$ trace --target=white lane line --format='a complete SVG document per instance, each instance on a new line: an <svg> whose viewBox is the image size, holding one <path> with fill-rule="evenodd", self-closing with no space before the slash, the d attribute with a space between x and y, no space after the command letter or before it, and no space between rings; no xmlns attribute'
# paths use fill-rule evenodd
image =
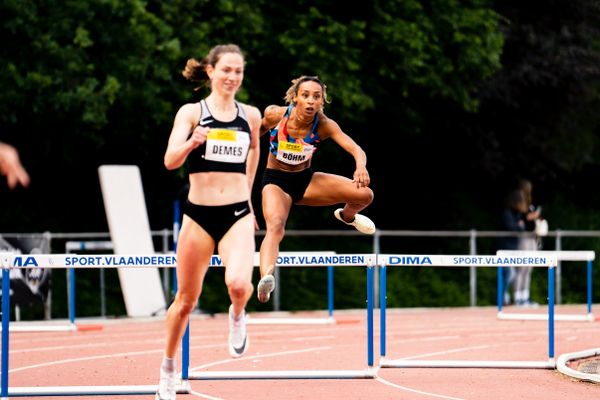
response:
<svg viewBox="0 0 600 400"><path fill-rule="evenodd" d="M10 350L8 354L13 354L38 353L42 351L72 350L76 349L91 348L106 348L107 345L113 346L120 345L131 345L131 341L127 341L119 342L111 342L93 343L64 346L53 346L41 347L25 349L20 349ZM139 344L155 344L164 342L164 339L156 339L152 340L135 341L136 345Z"/></svg>
<svg viewBox="0 0 600 400"><path fill-rule="evenodd" d="M408 339L390 340L386 340L387 345L394 344L403 344L419 342L432 342L441 341L456 340L461 339L461 336L438 336L434 337L430 337L412 338Z"/></svg>
<svg viewBox="0 0 600 400"><path fill-rule="evenodd" d="M383 384L399 389L410 392L432 397L443 399L454 400L465 400L465 399L428 392L418 390L399 385L392 382L386 380L380 377L376 377L375 380Z"/></svg>
<svg viewBox="0 0 600 400"><path fill-rule="evenodd" d="M41 368L56 365L86 361L132 356L141 355L146 355L160 353L164 353L164 349L156 349L154 350L150 350L131 352L107 354L93 356L74 358L69 358L48 362L30 365L9 370L10 373L18 372L37 368ZM221 347L222 343L217 345L190 346L190 349L203 349Z"/></svg>
<svg viewBox="0 0 600 400"><path fill-rule="evenodd" d="M316 336L308 337L294 338L290 340L293 341L297 341L301 342L315 340L333 339L337 338L335 336L331 335L329 336Z"/></svg>
<svg viewBox="0 0 600 400"><path fill-rule="evenodd" d="M287 355L305 353L309 352L330 350L333 348L329 346L320 347L296 350L272 353L268 353L252 356L245 357L234 359L225 359L206 364L201 365L190 369L189 371L196 371L200 369L212 367L212 366L225 364L240 361L256 359L271 357L283 356Z"/></svg>

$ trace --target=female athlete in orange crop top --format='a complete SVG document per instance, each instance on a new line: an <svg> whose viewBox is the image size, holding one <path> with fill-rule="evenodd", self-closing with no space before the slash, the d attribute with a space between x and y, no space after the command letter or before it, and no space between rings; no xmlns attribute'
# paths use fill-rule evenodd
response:
<svg viewBox="0 0 600 400"><path fill-rule="evenodd" d="M336 218L366 234L373 234L376 226L369 218L358 213L372 203L374 195L369 187L370 179L366 166L367 160L365 152L352 138L342 131L338 124L323 113L324 103L328 101L325 84L316 76L303 76L292 81L292 86L287 90L285 99L289 106L280 106L272 105L266 108L261 127L261 135L270 131L270 151L263 176L262 207L266 223L266 233L260 248L260 265L261 279L258 286L258 297L261 302L267 302L275 285L273 274L279 250L279 244L284 236L286 223L292 204L315 206L327 206L344 203L344 207L335 210L334 214ZM355 159L356 167L352 179L337 175L321 172L313 172L311 165L312 157L319 143L327 139L332 139Z"/></svg>

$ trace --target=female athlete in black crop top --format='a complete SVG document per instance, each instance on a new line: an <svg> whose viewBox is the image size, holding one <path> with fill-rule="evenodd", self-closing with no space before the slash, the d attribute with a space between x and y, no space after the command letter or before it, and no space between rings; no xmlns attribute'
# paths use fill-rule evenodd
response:
<svg viewBox="0 0 600 400"><path fill-rule="evenodd" d="M188 173L216 171L246 173L246 160L250 143L250 127L243 106L236 101L237 115L232 121L224 122L213 116L205 100L201 100L200 104L201 116L198 126L210 128L206 141L190 152L187 157Z"/></svg>
<svg viewBox="0 0 600 400"><path fill-rule="evenodd" d="M245 323L245 307L253 291L252 276L255 247L255 221L250 200L250 195L259 159L259 132L261 117L259 109L235 101L235 95L243 80L245 60L238 46L230 44L215 46L202 61L189 59L183 75L190 80L209 83L211 92L201 103L185 104L177 113L164 157L165 166L170 170L179 169L187 160L190 186L177 248L177 268L178 292L167 313L166 343L160 373L160 381L156 399L175 399L176 380L174 358L189 317L197 302L210 261L216 248L225 268L225 281L231 302L229 309L230 327L228 349L232 357L239 357L246 352L248 345Z"/></svg>
<svg viewBox="0 0 600 400"><path fill-rule="evenodd" d="M260 260L261 280L258 286L258 297L261 302L268 301L275 284L273 273L279 250L279 244L284 237L285 226L292 204L315 206L327 206L344 203L344 207L336 210L334 214L336 218L364 233L371 234L375 232L375 225L368 217L357 213L370 205L373 199L373 191L369 188L370 178L366 168L367 158L365 153L355 141L342 131L338 124L324 114L322 109L327 99L326 86L315 76L303 76L294 80L286 95L287 106L269 106L265 111L261 127L261 134L270 132L270 151L263 176L262 205L267 230L260 249ZM333 139L337 144L354 157L356 167L352 179L337 175L321 172L313 172L310 166L317 144L329 138Z"/></svg>

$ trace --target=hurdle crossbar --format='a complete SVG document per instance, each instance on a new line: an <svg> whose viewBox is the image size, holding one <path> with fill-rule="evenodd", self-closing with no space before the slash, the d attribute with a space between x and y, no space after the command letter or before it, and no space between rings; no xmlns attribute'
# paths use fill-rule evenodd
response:
<svg viewBox="0 0 600 400"><path fill-rule="evenodd" d="M63 325L28 325L30 324L22 325L14 325L14 324L9 327L10 332L70 332L78 330L77 326L71 323ZM0 328L0 332L3 330Z"/></svg>
<svg viewBox="0 0 600 400"><path fill-rule="evenodd" d="M107 395L154 395L157 391L158 385L124 385L120 386L58 386L36 387L27 387L9 388L8 392L8 396L13 397L56 396L84 396ZM188 381L185 381L175 387L178 394L187 394L191 392L191 387Z"/></svg>
<svg viewBox="0 0 600 400"><path fill-rule="evenodd" d="M594 322L595 318L592 312L592 265L595 258L595 251L536 251L535 254L546 255L552 255L556 257L557 263L561 261L583 261L587 262L587 314L555 314L553 318L557 321ZM499 266L497 278L498 282L497 287L498 292L497 297L497 307L498 309L497 318L503 320L548 320L548 314L522 313L508 313L503 311L503 292L504 286L502 272L504 266ZM510 255L515 256L523 253L525 251L511 250L500 250L496 254L500 256Z"/></svg>
<svg viewBox="0 0 600 400"><path fill-rule="evenodd" d="M538 368L555 369L554 352L554 271L557 261L556 256L552 254L541 254L530 252L513 255L387 255L378 255L378 264L380 268L380 355L379 366L383 368L496 368L534 369ZM535 267L548 267L549 314L548 325L548 360L536 361L472 360L408 360L404 359L394 360L386 359L386 271L388 266L413 267L495 267L499 265L508 265L518 267L530 266Z"/></svg>
<svg viewBox="0 0 600 400"><path fill-rule="evenodd" d="M377 368L370 367L363 370L317 370L309 371L299 370L277 371L206 371L190 373L190 379L201 380L265 380L280 379L284 380L297 379L372 379L377 377Z"/></svg>
<svg viewBox="0 0 600 400"><path fill-rule="evenodd" d="M314 318L303 318L283 317L261 318L254 318L250 315L248 315L246 322L247 325L332 325L336 324L336 320L332 317Z"/></svg>
<svg viewBox="0 0 600 400"><path fill-rule="evenodd" d="M382 359L379 366L389 368L393 367L402 368L422 368L426 367L433 368L473 368L514 369L554 369L556 364L552 358L547 361L496 361L442 360L403 360L405 359L392 360Z"/></svg>

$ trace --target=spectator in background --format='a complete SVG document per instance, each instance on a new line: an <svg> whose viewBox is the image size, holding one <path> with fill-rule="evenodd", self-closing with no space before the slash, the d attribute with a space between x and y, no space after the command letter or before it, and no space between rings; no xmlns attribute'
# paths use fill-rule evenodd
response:
<svg viewBox="0 0 600 400"><path fill-rule="evenodd" d="M510 192L506 198L504 208L501 215L500 228L503 231L511 231L521 233L525 231L525 223L523 219L523 215L526 211L526 200L524 192L519 189L515 189ZM504 284L503 296L504 304L511 304L511 299L510 288L514 281L518 268L504 266L502 270L503 272L503 286ZM500 237L497 244L498 250L519 250L520 242L520 235ZM515 294L513 290L513 300L516 301L514 297Z"/></svg>
<svg viewBox="0 0 600 400"><path fill-rule="evenodd" d="M30 179L28 173L21 164L18 152L14 147L6 143L0 142L0 173L6 177L9 188L14 189L19 184L25 187L29 186Z"/></svg>

